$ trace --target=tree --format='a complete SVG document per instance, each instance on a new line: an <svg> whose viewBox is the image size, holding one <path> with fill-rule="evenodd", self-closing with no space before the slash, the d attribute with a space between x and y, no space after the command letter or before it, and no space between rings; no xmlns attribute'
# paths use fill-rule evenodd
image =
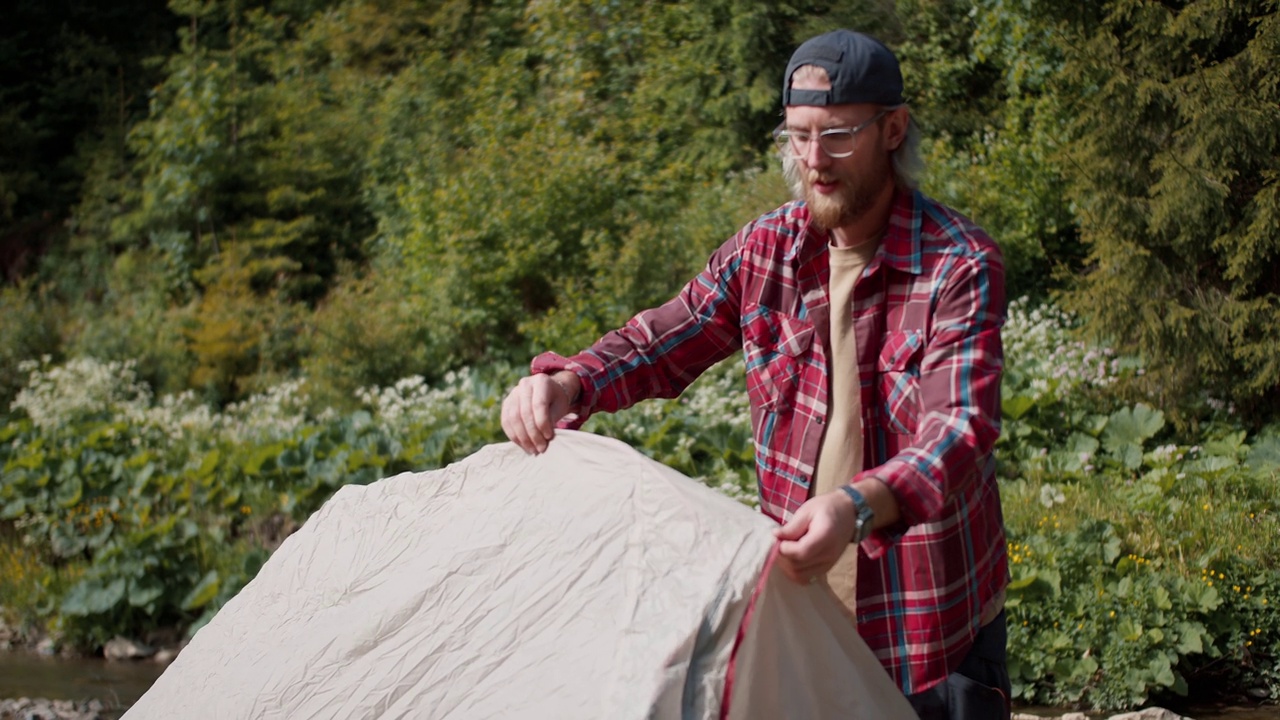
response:
<svg viewBox="0 0 1280 720"><path fill-rule="evenodd" d="M1149 366L1147 387L1168 407L1203 394L1234 402L1254 417L1273 413L1280 396L1280 100L1280 14L1275 0L1154 2L1150 0L1117 0L1083 4L1034 3L1035 10L1055 34L1065 62L1054 91L1071 102L1070 142L1063 151L1083 239L1089 245L1088 270L1065 297L1093 332L1143 355Z"/></svg>

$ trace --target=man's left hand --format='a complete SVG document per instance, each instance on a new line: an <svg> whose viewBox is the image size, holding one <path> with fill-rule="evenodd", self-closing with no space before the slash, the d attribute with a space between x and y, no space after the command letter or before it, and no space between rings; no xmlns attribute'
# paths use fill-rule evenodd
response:
<svg viewBox="0 0 1280 720"><path fill-rule="evenodd" d="M782 541L779 548L779 563L784 574L797 583L809 583L826 574L833 566L850 543L856 527L856 509L852 500L846 493L838 490L811 498L801 506L787 523L775 531L775 537Z"/></svg>

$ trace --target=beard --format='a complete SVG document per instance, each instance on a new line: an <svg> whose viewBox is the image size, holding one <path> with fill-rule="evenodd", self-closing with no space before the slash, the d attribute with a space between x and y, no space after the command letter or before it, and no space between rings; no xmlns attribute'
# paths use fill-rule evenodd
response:
<svg viewBox="0 0 1280 720"><path fill-rule="evenodd" d="M795 199L805 201L813 222L821 228L829 231L849 224L860 218L870 209L881 186L875 179L879 174L870 172L859 175L849 171L843 172L828 171L824 173L804 167L799 160L791 156L784 156L782 160L784 177ZM828 182L839 181L838 190L832 194L819 193L814 188L815 183L820 181Z"/></svg>

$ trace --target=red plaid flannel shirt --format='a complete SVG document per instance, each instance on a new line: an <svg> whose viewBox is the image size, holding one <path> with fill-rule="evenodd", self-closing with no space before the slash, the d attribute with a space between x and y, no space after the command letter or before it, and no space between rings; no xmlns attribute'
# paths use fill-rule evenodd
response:
<svg viewBox="0 0 1280 720"><path fill-rule="evenodd" d="M1008 582L1006 547L992 449L999 433L1002 350L1000 334L1006 311L1001 254L991 239L967 219L917 192L899 191L883 243L856 286L852 312L859 354L866 470L889 485L899 503L901 522L875 532L864 544L858 571L857 625L861 635L906 694L925 691L953 672L971 646L983 608ZM643 312L581 354L567 359L549 352L533 360L533 372L572 370L583 380L580 406L564 427L577 427L595 411L617 411L648 397L675 397L707 368L741 348L744 352L763 512L784 522L809 496L828 409L829 274L826 233L811 225L805 204L794 201L750 223L715 252L706 267L671 302Z"/></svg>

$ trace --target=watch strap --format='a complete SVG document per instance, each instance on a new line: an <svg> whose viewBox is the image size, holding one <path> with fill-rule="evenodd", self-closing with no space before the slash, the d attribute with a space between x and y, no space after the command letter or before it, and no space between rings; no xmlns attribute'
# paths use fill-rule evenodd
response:
<svg viewBox="0 0 1280 720"><path fill-rule="evenodd" d="M856 523L854 536L851 542L860 543L870 536L874 519L874 512L860 491L850 484L840 485L839 489L847 494L854 501L856 516Z"/></svg>

